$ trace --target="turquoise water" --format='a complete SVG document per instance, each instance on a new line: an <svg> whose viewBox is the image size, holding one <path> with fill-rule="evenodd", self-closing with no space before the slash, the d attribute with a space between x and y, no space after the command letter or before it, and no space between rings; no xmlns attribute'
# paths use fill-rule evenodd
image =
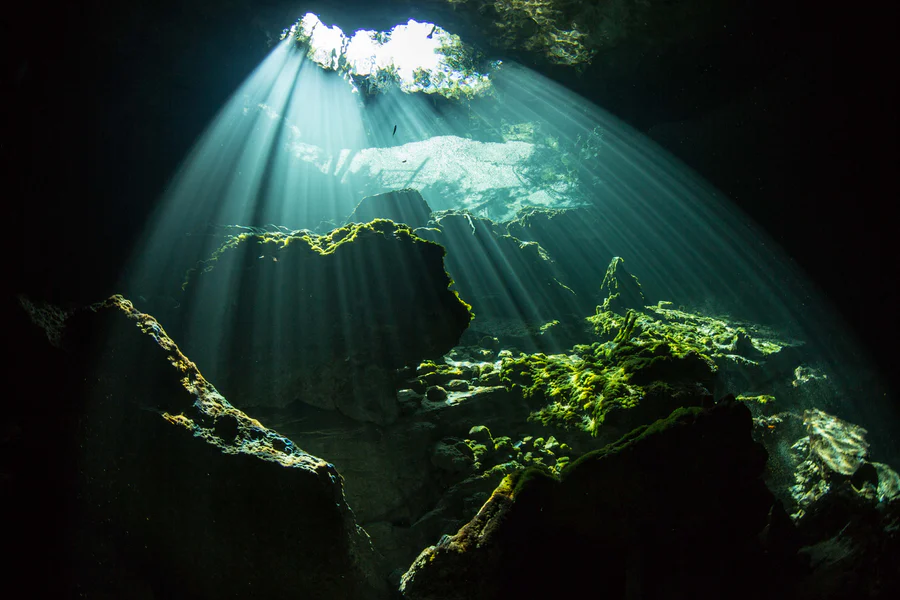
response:
<svg viewBox="0 0 900 600"><path fill-rule="evenodd" d="M122 293L102 304L55 307L28 293L17 301L54 346L71 352L57 364L61 389L73 389L71 432L63 426L72 484L59 495L72 507L64 553L72 590L146 597L241 597L294 593L306 597L508 597L530 592L518 572L545 561L547 575L531 591L565 594L587 581L596 566L610 597L719 597L731 589L763 594L766 572L784 596L805 588L810 597L833 597L809 581L831 581L830 564L870 564L859 580L891 583L879 565L889 563L899 487L894 409L871 353L816 284L750 212L661 145L620 104L615 112L562 84L555 71L613 64L595 45L626 43L626 29L607 28L588 41L574 27L528 42L531 53L556 50L549 67L511 49L505 37L518 23L512 12L492 43L428 20L402 20L382 30L344 31L309 13L270 38L270 51L216 107L168 183L130 232L128 249L117 254L114 282L96 286L95 299ZM824 206L784 214L797 230L815 228ZM720 575L697 574L683 561L699 555ZM662 141L690 121L655 131ZM855 286L854 272L833 275ZM671 596L654 582L672 580Z"/></svg>

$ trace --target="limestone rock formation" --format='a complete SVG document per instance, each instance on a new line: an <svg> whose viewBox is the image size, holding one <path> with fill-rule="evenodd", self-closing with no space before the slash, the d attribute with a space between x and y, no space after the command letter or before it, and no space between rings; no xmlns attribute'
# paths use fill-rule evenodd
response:
<svg viewBox="0 0 900 600"><path fill-rule="evenodd" d="M64 318L51 321L60 350L41 340L38 328L19 342L21 373L33 373L38 364L44 371L45 405L24 405L9 415L11 422L28 426L6 442L23 461L12 480L14 506L27 503L29 511L43 510L48 526L60 523L48 536L41 521L28 523L43 544L43 559L67 566L62 572L34 574L34 594L49 597L211 598L242 597L332 597L376 599L386 597L383 579L374 575L375 551L344 498L342 477L331 464L300 449L296 443L231 405L200 372L152 316L139 312L127 299L116 296L85 309L62 313ZM46 307L29 303L27 307L40 323ZM29 560L23 569L30 573L43 561ZM49 480L40 477L52 463ZM60 588L44 594L39 591L52 586Z"/></svg>
<svg viewBox="0 0 900 600"><path fill-rule="evenodd" d="M623 264L624 260L620 257L613 257L608 267L601 285L601 294L604 298L602 309L624 314L627 309L642 309L647 302L641 289L641 285L635 276L627 272Z"/></svg>
<svg viewBox="0 0 900 600"><path fill-rule="evenodd" d="M563 471L558 480L533 470L504 480L474 519L455 534L424 550L403 577L401 588L406 598L444 600L583 595L586 589L608 598L644 597L748 598L788 579L793 563L781 560L779 551L790 546L773 535L762 542L758 534L784 526L783 514L773 509L774 499L761 480L767 453L751 439L751 418L748 409L731 399L709 410L679 409L667 419L639 429L606 448L585 455ZM764 582L757 573L766 573Z"/></svg>
<svg viewBox="0 0 900 600"><path fill-rule="evenodd" d="M801 414L783 413L759 420L764 428L772 427L775 432L764 443L775 450L790 444L790 452L775 454L769 468L774 474L768 483L775 493L786 491L792 519L803 546L801 553L807 559L812 570L803 586L807 598L874 598L900 588L896 565L900 560L900 477L890 466L870 459L867 432L864 428L817 409L807 409Z"/></svg>
<svg viewBox="0 0 900 600"><path fill-rule="evenodd" d="M364 224L351 224L321 236L304 231L289 233L245 233L233 237L189 275L185 288L184 312L187 322L183 345L237 407L257 406L282 407L303 404L340 412L356 420L385 424L397 418L395 370L425 359L439 357L455 345L471 319L468 305L449 289L450 279L443 266L444 248L413 235L409 228L383 219Z"/></svg>

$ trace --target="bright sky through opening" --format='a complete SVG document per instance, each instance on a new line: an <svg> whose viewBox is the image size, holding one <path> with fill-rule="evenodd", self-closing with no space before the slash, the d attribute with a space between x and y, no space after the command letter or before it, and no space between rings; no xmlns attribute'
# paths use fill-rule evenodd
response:
<svg viewBox="0 0 900 600"><path fill-rule="evenodd" d="M433 24L411 20L404 25L397 25L389 32L380 33L370 30L359 30L348 38L337 25L329 27L322 23L316 15L308 12L301 20L285 32L284 37L297 40L308 46L308 56L324 68L379 81L379 76L397 77L399 86L403 91L450 94L462 91L467 94L481 93L490 87L489 75L479 73L469 64L452 65L446 53L450 52L458 56L466 56L467 52L460 39ZM498 60L493 66L500 66Z"/></svg>

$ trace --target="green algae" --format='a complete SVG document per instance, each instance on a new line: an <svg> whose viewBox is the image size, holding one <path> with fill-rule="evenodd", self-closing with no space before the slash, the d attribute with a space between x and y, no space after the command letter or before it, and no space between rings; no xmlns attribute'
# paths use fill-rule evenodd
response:
<svg viewBox="0 0 900 600"><path fill-rule="evenodd" d="M483 478L490 478L496 475L519 472L526 469L533 468L555 477L571 460L572 449L566 443L561 443L552 435L547 438L528 436L517 439L506 436L493 437L487 426L473 426L469 432L469 437L463 441L471 451L475 459L473 470Z"/></svg>
<svg viewBox="0 0 900 600"><path fill-rule="evenodd" d="M596 436L611 412L635 408L648 397L656 397L665 393L676 394L678 385L712 381L716 367L707 359L692 350L678 355L668 343L658 341L647 345L631 342L617 344L610 349L597 345L579 347L580 355L556 355L534 354L504 360L501 364L501 380L535 408L529 417L529 421L565 429L579 429Z"/></svg>
<svg viewBox="0 0 900 600"><path fill-rule="evenodd" d="M212 271L225 255L242 247L251 248L260 252L260 257L270 257L275 261L308 258L313 255L323 257L335 254L342 247L364 237L372 236L434 246L441 249L442 256L446 256L446 249L440 244L417 236L409 226L386 219L375 219L366 223L351 223L333 230L326 234L319 235L307 230L298 230L291 233L262 231L245 232L230 236L205 260L201 261L186 272L181 286L184 291L199 275ZM454 282L445 268L451 292L470 314L470 321L474 316L471 305L464 301L455 289Z"/></svg>

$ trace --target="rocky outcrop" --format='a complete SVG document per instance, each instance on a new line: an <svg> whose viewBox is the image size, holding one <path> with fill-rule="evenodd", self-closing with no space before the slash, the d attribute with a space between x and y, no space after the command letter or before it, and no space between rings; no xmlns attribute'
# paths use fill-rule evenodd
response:
<svg viewBox="0 0 900 600"><path fill-rule="evenodd" d="M378 551L384 555L384 576L398 569L405 570L418 552L443 534L453 532L476 512L503 475L483 477L484 471L515 458L521 459L532 447L512 448L509 441L499 446L489 437L476 443L472 423L496 427L497 432L514 432L530 429L528 404L501 384L499 369L493 363L464 361L460 351L454 350L455 364L427 361L409 374L397 396L401 412L396 422L386 426L355 422L332 411L305 410L302 417L274 412L265 421L295 440L303 440L304 449L332 461L345 478L345 492L362 526L370 533ZM520 465L508 464L509 471L528 463L522 459Z"/></svg>
<svg viewBox="0 0 900 600"><path fill-rule="evenodd" d="M317 513L323 527L332 509L343 519L348 558L340 568L394 585L422 548L441 540L406 576L410 597L454 597L441 578L460 573L482 583L476 595L464 584L459 597L505 597L531 582L493 578L495 573L539 571L538 587L550 573L593 570L578 556L595 556L612 595L639 590L645 598L663 597L654 582L675 576L676 586L708 585L694 595L711 598L723 591L724 579L701 580L682 563L664 564L661 554L691 555L689 530L730 552L745 566L711 564L714 574L741 582L754 570L780 591L795 590L794 598L853 598L852 589L871 597L894 584L888 564L896 554L897 475L886 465L869 461L865 430L815 410L800 415L774 411L801 402L801 396L741 395L736 406L681 410L667 424L645 425L680 406L710 406L714 380L736 368L757 369L786 350L783 343L750 325L740 326L670 308L664 303L621 315L601 310L589 319L601 341L572 347L567 354L514 354L493 338L396 372L398 418L389 425L361 422L332 409L258 409L251 417L227 403L171 341L158 323L120 298L84 313L24 303L43 331L34 335L46 348L78 349L85 361L47 369L71 374L60 379L61 388L77 388L72 413L51 437L98 449L101 463L83 469L84 451L64 451L77 458L66 468L93 478L77 481L88 493L43 494L75 505L62 513L92 524L102 511L163 549L176 542L194 553L204 540L192 528L205 519L240 521L258 504L274 514L283 509L274 499L261 500L241 482L249 481L276 497L284 484L276 478L291 467L307 474L310 486L323 484L334 501L318 503L290 492L285 501ZM131 572L162 563L131 548L132 539L107 541L89 526L75 536L83 548L96 543L127 572L77 562L75 570L87 584L116 592L130 584L177 596L167 582ZM563 512L585 518L584 535L562 538L577 528L573 521L542 521L546 515L515 516L526 481L557 481L549 487L568 490L562 500L542 498L544 512L561 502ZM748 408L754 414L754 434L770 451L765 482L788 511L773 502L765 512L757 500L759 473L745 463L753 453L737 423ZM528 529L535 522L538 546L552 549L535 560L530 540L513 536L515 551L490 549L502 518ZM130 510L117 505L112 496L194 535L188 543L173 533L159 541ZM238 534L209 532L214 543L237 544L229 535L258 536L245 546L264 558L280 543L233 525ZM126 482L151 500L137 499L109 484L93 491L107 473L140 472ZM134 455L132 447L153 449L160 439L166 456L183 454L165 469ZM237 506L184 508L174 517L172 506L192 507L190 496L235 498ZM824 380L797 366L791 387L816 393ZM623 466L579 478L586 460L607 464L616 456ZM131 412L113 402L130 386L144 388ZM608 533L590 519L633 523L638 540L615 528ZM469 544L461 535L488 553L446 557L443 550ZM186 571L172 575L196 597L207 593ZM744 527L741 539L707 537L714 523L726 530ZM333 592L332 582L300 577L298 585ZM321 531L294 514L296 527L316 539ZM704 565L713 549L702 545L692 551L696 563ZM791 571L798 558L814 567L810 576ZM369 534L380 558L365 550L369 538L355 527L354 518ZM598 514L574 503L585 492ZM380 593L367 583L350 598ZM273 558L270 574L293 567ZM625 559L603 553L626 544ZM770 589L750 588L755 595L773 596ZM696 429L698 436L663 433ZM637 426L622 440L595 452ZM273 475L259 461L277 466ZM221 550L215 560L233 560ZM130 557L117 559L120 545ZM730 475L716 459L732 465ZM146 492L151 484L167 491ZM126 325L120 333L114 315ZM71 422L85 423L73 433ZM705 476L719 483L697 482ZM341 512L348 502L355 512ZM748 543L758 533L762 542Z"/></svg>
<svg viewBox="0 0 900 600"><path fill-rule="evenodd" d="M785 350L780 342L751 326L737 327L723 321L671 309L661 305L623 316L602 310L589 319L601 341L576 345L559 354L524 354L501 348L509 340L485 336L477 346L457 346L440 361L426 361L406 371L397 396L400 412L397 421L385 427L344 423L307 411L300 420L290 415L272 417L274 426L303 441L310 452L327 457L347 476L346 492L360 519L386 557L386 573L408 565L420 548L454 532L474 515L504 475L532 467L556 474L571 460L614 441L631 430L665 416L678 407L707 405L722 373L730 373L734 367L761 369L762 361ZM741 397L744 404L770 412L776 404L774 397Z"/></svg>
<svg viewBox="0 0 900 600"><path fill-rule="evenodd" d="M44 561L63 568L34 578L28 585L37 596L46 587L59 586L46 597L154 597L179 598L282 597L384 598L386 588L374 569L376 554L344 498L342 477L331 464L300 449L296 443L231 405L200 372L153 317L142 313L119 295L85 309L62 313L30 302L26 306L38 322L52 322L59 349L20 340L21 375L44 368L43 404L25 405L9 417L21 427L11 450L30 459L11 480L15 505L29 503L28 510L62 516L63 521L50 537L42 536L42 523L30 524L44 544L43 561L29 561L26 574ZM46 471L41 456L55 457L51 483L38 477ZM47 310L64 319L42 319Z"/></svg>
<svg viewBox="0 0 900 600"><path fill-rule="evenodd" d="M637 277L627 272L623 264L625 260L620 257L613 257L608 267L600 288L600 292L604 299L601 310L608 310L623 314L629 309L641 310L647 303Z"/></svg>
<svg viewBox="0 0 900 600"><path fill-rule="evenodd" d="M767 483L789 508L802 547L801 552L812 568L803 586L804 598L867 598L888 597L891 589L900 590L900 583L895 566L900 560L900 477L889 465L870 460L867 430L816 408L801 413L784 412L756 419L763 443L770 449Z"/></svg>
<svg viewBox="0 0 900 600"><path fill-rule="evenodd" d="M709 410L679 409L667 419L638 429L606 448L585 455L563 471L559 479L533 471L505 479L474 519L457 532L423 551L403 577L401 589L409 599L476 599L581 595L589 589L606 598L640 597L645 598L752 598L773 586L784 586L795 565L781 560L783 551L791 551L789 542L778 539L777 531L789 526L760 477L766 462L766 452L751 439L751 417L747 408L731 400Z"/></svg>
<svg viewBox="0 0 900 600"><path fill-rule="evenodd" d="M188 276L184 291L185 347L236 406L281 407L300 404L338 411L356 420L385 424L397 418L395 370L428 358L438 358L456 344L472 318L468 305L449 289L450 279L443 267L444 248L413 235L409 228L383 219L364 224L351 224L321 236L304 231L289 233L245 233L233 237Z"/></svg>

